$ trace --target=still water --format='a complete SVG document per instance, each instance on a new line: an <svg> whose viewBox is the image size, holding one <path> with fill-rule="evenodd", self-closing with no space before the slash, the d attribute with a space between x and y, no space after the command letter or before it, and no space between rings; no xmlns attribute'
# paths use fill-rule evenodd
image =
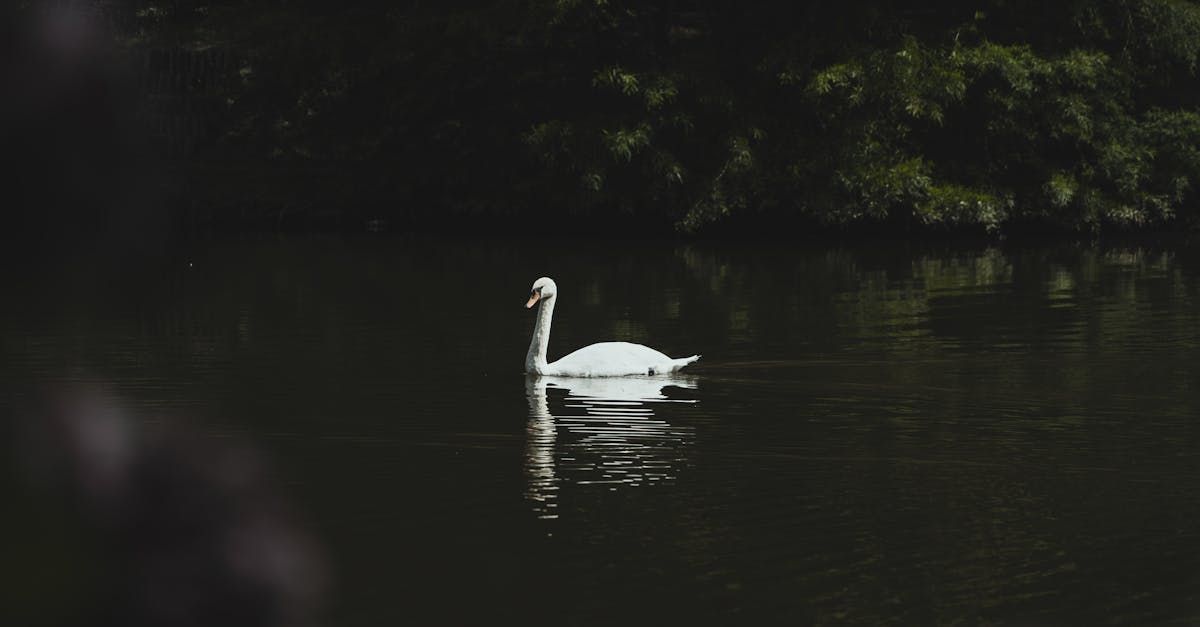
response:
<svg viewBox="0 0 1200 627"><path fill-rule="evenodd" d="M7 266L2 343L5 400L17 405L27 390L83 377L104 383L138 420L158 424L187 420L203 437L247 440L271 460L284 490L327 557L330 585L323 622L331 625L458 624L896 624L1135 625L1200 622L1200 386L1200 252L1186 245L915 248L900 244L821 246L632 242L296 238L198 242L153 263L70 256ZM590 380L527 377L521 373L534 315L522 307L534 278L555 277L560 293L549 347L551 360L592 341L621 340L648 344L675 357L702 353L702 361L673 378ZM18 587L26 616L45 616L46 605L69 607L87 594L33 576ZM51 543L44 525L25 523L20 541ZM25 552L16 569L36 573L42 559Z"/></svg>

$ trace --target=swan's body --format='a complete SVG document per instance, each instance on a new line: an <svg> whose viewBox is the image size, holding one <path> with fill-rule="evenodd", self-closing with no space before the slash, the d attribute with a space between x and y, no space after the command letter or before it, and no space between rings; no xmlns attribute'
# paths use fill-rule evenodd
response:
<svg viewBox="0 0 1200 627"><path fill-rule="evenodd" d="M552 363L547 362L546 354L557 289L553 280L544 277L534 282L527 308L539 304L533 335L526 359L525 367L526 373L552 376L585 377L649 376L664 375L674 372L699 359L699 355L677 359L673 359L658 351L643 345L624 342L606 342L594 344L577 350Z"/></svg>
<svg viewBox="0 0 1200 627"><path fill-rule="evenodd" d="M527 367L527 371L535 374L555 376L590 377L650 376L669 374L697 360L699 355L675 360L658 351L643 345L625 342L602 342L581 348L552 363L545 363L543 358L541 367L536 361L532 370Z"/></svg>

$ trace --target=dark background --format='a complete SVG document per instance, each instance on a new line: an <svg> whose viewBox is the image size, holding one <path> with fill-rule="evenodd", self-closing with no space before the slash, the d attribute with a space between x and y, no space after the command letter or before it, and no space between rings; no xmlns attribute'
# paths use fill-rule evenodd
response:
<svg viewBox="0 0 1200 627"><path fill-rule="evenodd" d="M1186 236L1128 248L1013 245L1017 237L1195 230L1200 173L1200 4L1189 0L785 3L572 1L430 2L130 2L17 0L0 4L0 283L6 304L0 324L0 436L11 459L1 555L12 556L0 604L20 624L169 625L423 622L703 622L1152 624L1196 616L1195 438L1196 263ZM540 412L520 370L531 314L520 307L531 279L549 272L564 286L553 354L605 339L645 342L672 354L704 353L678 403L653 404L653 422L592 415L558 389ZM882 246L865 235L917 241L945 235L1009 239L997 248ZM605 462L627 462L664 480L614 488L594 482ZM546 523L531 458L556 471L560 518ZM228 232L393 232L392 236L221 237ZM857 241L848 248L792 244L833 234Z"/></svg>

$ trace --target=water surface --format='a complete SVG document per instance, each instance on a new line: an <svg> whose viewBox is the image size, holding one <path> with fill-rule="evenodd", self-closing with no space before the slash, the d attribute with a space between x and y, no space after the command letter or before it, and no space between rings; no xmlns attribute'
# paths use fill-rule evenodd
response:
<svg viewBox="0 0 1200 627"><path fill-rule="evenodd" d="M272 458L287 492L327 552L334 582L326 619L336 625L522 622L526 624L1151 624L1200 621L1200 436L1195 363L1200 356L1200 256L1188 246L914 248L900 244L796 248L780 244L302 238L198 242L162 261L130 263L99 256L34 257L3 270L7 305L1 315L5 400L16 403L31 390L82 378L103 381L141 421L197 423L203 436L245 438ZM675 356L705 355L684 377L607 381L525 377L521 370L534 316L522 307L533 279L553 275L561 289L550 344L551 359L598 340L642 342ZM87 595L69 588L45 589L34 576L21 584L27 617L49 601L69 606ZM25 525L23 540L52 543L53 526ZM37 572L45 560L24 553L17 570Z"/></svg>

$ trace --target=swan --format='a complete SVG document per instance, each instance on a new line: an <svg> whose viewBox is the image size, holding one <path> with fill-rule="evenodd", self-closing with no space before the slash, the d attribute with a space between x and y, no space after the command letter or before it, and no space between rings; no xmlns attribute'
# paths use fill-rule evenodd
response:
<svg viewBox="0 0 1200 627"><path fill-rule="evenodd" d="M699 355L676 359L643 345L624 342L605 342L593 344L577 350L549 364L546 357L552 317L558 289L554 281L546 276L534 281L526 308L530 308L539 303L532 339L526 357L525 368L526 374L573 377L604 377L668 375L698 360Z"/></svg>

